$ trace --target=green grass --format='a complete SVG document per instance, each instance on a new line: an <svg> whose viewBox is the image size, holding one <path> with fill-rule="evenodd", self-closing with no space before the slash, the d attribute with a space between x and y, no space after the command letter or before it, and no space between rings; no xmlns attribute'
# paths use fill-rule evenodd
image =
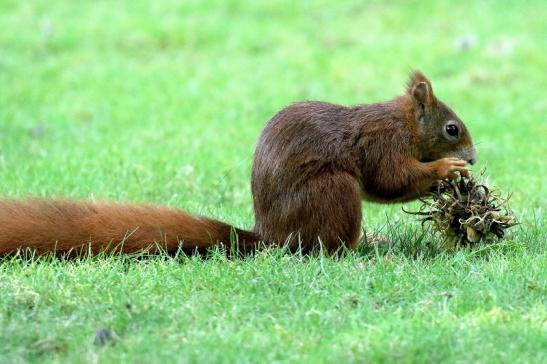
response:
<svg viewBox="0 0 547 364"><path fill-rule="evenodd" d="M87 258L77 261L6 259L0 261L0 363L16 362L293 362L432 362L537 363L547 360L547 330L546 182L547 46L547 9L542 1L374 1L320 2L166 1L0 1L0 196L60 196L158 203L225 220L245 228L253 225L249 183L252 154L260 130L270 116L290 102L309 98L347 104L386 100L402 92L409 70L419 68L431 77L436 94L455 109L472 133L480 156L475 172L487 165L491 183L514 195L510 203L523 223L502 244L442 253L426 244L413 217L402 214L399 206L363 205L366 229L388 235L396 244L379 250L367 246L343 258L290 255L274 249L245 260L228 260L216 253L209 259L183 257L138 259L121 256ZM95 332L103 327L113 331L114 343L99 347L93 344ZM462 36L471 36L475 46L463 51L455 45Z"/></svg>

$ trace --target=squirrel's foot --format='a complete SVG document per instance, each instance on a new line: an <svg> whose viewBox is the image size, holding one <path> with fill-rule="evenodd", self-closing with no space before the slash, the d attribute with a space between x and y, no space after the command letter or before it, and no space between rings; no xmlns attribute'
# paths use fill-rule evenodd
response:
<svg viewBox="0 0 547 364"><path fill-rule="evenodd" d="M369 244L387 245L391 245L392 241L387 237L379 234L369 234L365 236L367 237L363 237L363 241Z"/></svg>

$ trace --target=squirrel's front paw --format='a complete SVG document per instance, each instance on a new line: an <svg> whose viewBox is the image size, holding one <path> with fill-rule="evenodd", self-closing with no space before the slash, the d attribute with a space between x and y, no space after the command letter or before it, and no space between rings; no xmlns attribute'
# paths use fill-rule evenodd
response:
<svg viewBox="0 0 547 364"><path fill-rule="evenodd" d="M436 164L435 169L438 179L456 179L458 176L456 172L460 172L461 175L465 177L469 177L469 170L466 166L467 162L463 160L455 158L444 158L438 160L434 162Z"/></svg>

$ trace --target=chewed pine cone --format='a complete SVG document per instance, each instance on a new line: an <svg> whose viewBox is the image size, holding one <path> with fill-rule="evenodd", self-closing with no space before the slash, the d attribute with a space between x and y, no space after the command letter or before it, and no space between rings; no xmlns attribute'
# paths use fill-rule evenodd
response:
<svg viewBox="0 0 547 364"><path fill-rule="evenodd" d="M433 228L444 237L449 246L468 245L476 244L482 241L493 241L504 238L506 229L519 224L507 204L510 195L502 197L497 188L490 189L486 184L478 181L472 176L468 178L463 176L456 180L441 180L436 183L425 198L420 199L422 204L417 212L404 211L408 213L422 216L422 223L433 222ZM484 171L480 175L481 180Z"/></svg>

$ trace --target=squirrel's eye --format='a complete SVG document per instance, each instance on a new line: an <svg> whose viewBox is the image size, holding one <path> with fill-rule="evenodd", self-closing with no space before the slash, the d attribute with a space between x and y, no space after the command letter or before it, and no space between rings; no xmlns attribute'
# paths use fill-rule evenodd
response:
<svg viewBox="0 0 547 364"><path fill-rule="evenodd" d="M448 135L452 136L453 137L457 137L459 132L458 126L454 124L447 124L445 128Z"/></svg>

